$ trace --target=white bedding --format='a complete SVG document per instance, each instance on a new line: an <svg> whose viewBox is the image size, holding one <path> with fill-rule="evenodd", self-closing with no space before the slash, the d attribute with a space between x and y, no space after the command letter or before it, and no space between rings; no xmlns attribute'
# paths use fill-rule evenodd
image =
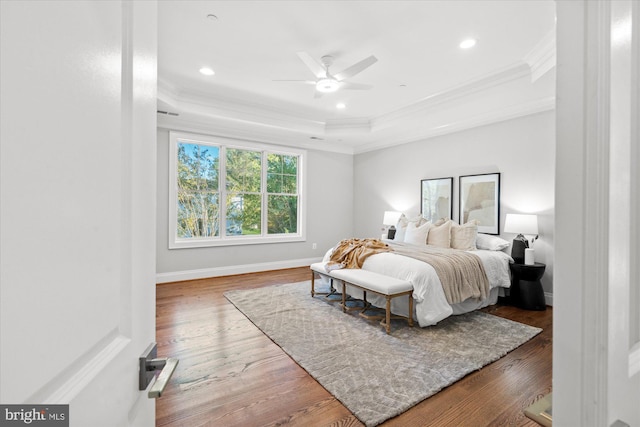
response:
<svg viewBox="0 0 640 427"><path fill-rule="evenodd" d="M479 256L487 274L491 291L489 297L482 301L469 299L459 304L450 305L447 301L440 281L432 266L422 261L389 252L376 254L367 258L362 267L363 269L410 281L414 288L413 296L414 300L414 319L423 327L435 324L453 314L460 314L468 312L496 303L498 295L498 287L510 288L509 263L513 259L507 254L500 251L476 250L470 252ZM404 298L393 298L390 310L397 315L408 316L408 300ZM379 307L385 307L385 298L369 293L366 300ZM348 286L348 294L356 298L362 298L362 292L358 289ZM331 250L324 256L324 261L328 261Z"/></svg>

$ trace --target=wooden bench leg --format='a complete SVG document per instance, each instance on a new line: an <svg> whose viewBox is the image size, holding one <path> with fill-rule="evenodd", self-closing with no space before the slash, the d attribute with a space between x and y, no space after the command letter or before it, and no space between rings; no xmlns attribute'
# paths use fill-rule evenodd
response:
<svg viewBox="0 0 640 427"><path fill-rule="evenodd" d="M391 313L390 309L391 301L391 296L386 296L386 324L385 326L387 335L388 334L390 334L390 327Z"/></svg>
<svg viewBox="0 0 640 427"><path fill-rule="evenodd" d="M409 308L408 323L410 327L413 327L413 300L412 293L409 293Z"/></svg>
<svg viewBox="0 0 640 427"><path fill-rule="evenodd" d="M312 299L315 295L315 291L314 289L315 283L315 273L312 269L311 274L311 293Z"/></svg>
<svg viewBox="0 0 640 427"><path fill-rule="evenodd" d="M346 312L346 284L344 280L342 282L342 311L345 312Z"/></svg>

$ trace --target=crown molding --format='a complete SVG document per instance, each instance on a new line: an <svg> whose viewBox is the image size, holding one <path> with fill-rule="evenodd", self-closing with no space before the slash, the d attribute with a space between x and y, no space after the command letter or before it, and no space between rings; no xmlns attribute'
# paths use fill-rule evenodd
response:
<svg viewBox="0 0 640 427"><path fill-rule="evenodd" d="M529 66L531 70L531 82L533 83L556 66L556 32L555 28L547 34L524 58L524 60Z"/></svg>
<svg viewBox="0 0 640 427"><path fill-rule="evenodd" d="M236 121L232 121L227 118L215 118L198 114L187 113L179 116L174 116L159 114L157 118L157 127L161 129L198 133L227 138L254 142L280 145L311 150L324 151L346 154L354 154L353 147L339 142L328 141L321 137L314 139L305 133L258 124L240 123Z"/></svg>
<svg viewBox="0 0 640 427"><path fill-rule="evenodd" d="M430 139L435 137L458 132L474 128L510 120L555 109L555 97L549 97L532 101L499 109L489 112L480 114L460 120L450 121L434 127L427 127L416 129L400 134L396 134L396 139L377 138L376 141L360 145L354 148L354 154L358 154L393 147L399 145Z"/></svg>
<svg viewBox="0 0 640 427"><path fill-rule="evenodd" d="M346 119L327 119L325 126L325 133L329 135L334 134L360 134L364 133L366 134L371 132L371 121L367 118L350 118Z"/></svg>
<svg viewBox="0 0 640 427"><path fill-rule="evenodd" d="M188 114L180 116L158 115L158 128L163 129L200 133L227 138L264 143L268 143L307 149L353 155L392 147L413 142L422 141L436 137L518 118L555 109L555 96L544 98L508 106L461 119L444 121L437 125L417 127L404 127L385 130L359 138L357 144L347 144L340 142L327 141L322 138L312 140L306 135L269 127L249 126L240 126L236 123L223 119L214 119L197 115Z"/></svg>
<svg viewBox="0 0 640 427"><path fill-rule="evenodd" d="M378 116L372 120L372 130L375 131L392 126L399 121L418 116L423 116L431 110L445 103L448 103L474 94L481 91L486 91L497 86L503 85L518 79L529 77L530 73L530 69L526 63L522 61L514 63L478 78L431 95L415 103L389 113Z"/></svg>

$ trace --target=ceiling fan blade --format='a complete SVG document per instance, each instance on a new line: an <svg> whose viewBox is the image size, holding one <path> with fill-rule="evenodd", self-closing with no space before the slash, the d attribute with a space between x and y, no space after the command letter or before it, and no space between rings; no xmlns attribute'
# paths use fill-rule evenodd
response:
<svg viewBox="0 0 640 427"><path fill-rule="evenodd" d="M335 78L339 81L352 77L361 72L370 66L377 62L377 58L372 55L367 58L361 61L334 75Z"/></svg>
<svg viewBox="0 0 640 427"><path fill-rule="evenodd" d="M323 92L318 91L316 90L314 94L314 97L315 99L320 98L323 96Z"/></svg>
<svg viewBox="0 0 640 427"><path fill-rule="evenodd" d="M306 52L302 51L297 53L298 56L302 61L311 71L317 78L322 78L326 77L326 71L322 64L317 61Z"/></svg>
<svg viewBox="0 0 640 427"><path fill-rule="evenodd" d="M348 82L341 82L341 88L343 89L358 90L365 90L372 89L374 85L367 84Z"/></svg>

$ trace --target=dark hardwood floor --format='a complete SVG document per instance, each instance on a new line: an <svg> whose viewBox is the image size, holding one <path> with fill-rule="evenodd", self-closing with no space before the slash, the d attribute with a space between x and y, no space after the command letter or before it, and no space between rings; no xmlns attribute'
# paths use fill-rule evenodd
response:
<svg viewBox="0 0 640 427"><path fill-rule="evenodd" d="M180 361L171 381L156 406L156 426L363 426L350 412L258 329L222 295L228 290L250 288L309 280L309 268L290 269L157 285L157 337L159 357L178 357ZM544 329L542 333L497 361L471 374L382 425L388 426L539 426L524 416L524 409L552 390L552 308L539 312L522 310L508 305L495 305L483 311Z"/></svg>

